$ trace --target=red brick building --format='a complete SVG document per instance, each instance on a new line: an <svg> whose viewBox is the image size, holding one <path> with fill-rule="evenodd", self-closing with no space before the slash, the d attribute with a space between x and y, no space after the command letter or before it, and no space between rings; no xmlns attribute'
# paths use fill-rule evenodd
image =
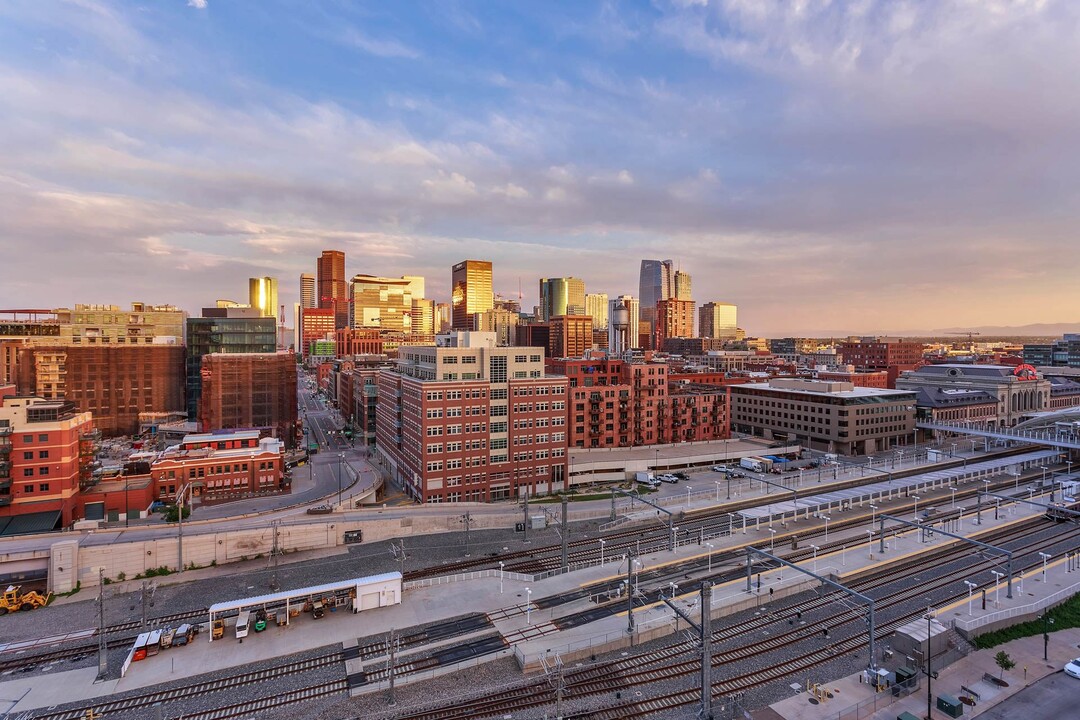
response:
<svg viewBox="0 0 1080 720"><path fill-rule="evenodd" d="M593 337L592 318L586 315L559 315L551 318L548 351L550 357L583 357L586 351L591 350Z"/></svg>
<svg viewBox="0 0 1080 720"><path fill-rule="evenodd" d="M377 405L376 454L379 462L415 500L426 503L470 501L488 502L549 493L563 488L566 482L566 377L545 377L543 349L527 347L495 347L495 333L461 333L451 336L450 347L411 346L400 348L395 369L379 372Z"/></svg>
<svg viewBox="0 0 1080 720"><path fill-rule="evenodd" d="M95 433L91 413L78 411L73 402L21 396L8 396L0 399L0 520L4 531L21 532L52 529L70 525L76 517L77 497L81 488L89 486L92 481ZM11 530L12 523L25 525L25 529Z"/></svg>
<svg viewBox="0 0 1080 720"><path fill-rule="evenodd" d="M380 330L367 328L342 328L335 331L335 353L337 357L342 358L360 355L379 354L383 353L384 342L381 336Z"/></svg>
<svg viewBox="0 0 1080 720"><path fill-rule="evenodd" d="M301 352L304 360L307 360L311 352L311 345L313 341L326 339L328 335L333 338L336 332L335 323L335 312L334 308L301 308Z"/></svg>
<svg viewBox="0 0 1080 720"><path fill-rule="evenodd" d="M665 348L665 341L670 338L691 338L695 333L694 315L696 303L691 300L681 300L672 298L658 301L656 311L656 317L657 323L655 348L660 349Z"/></svg>
<svg viewBox="0 0 1080 720"><path fill-rule="evenodd" d="M258 430L229 431L186 436L179 446L159 454L152 462L150 472L155 500L173 500L184 484L192 483L192 494L208 500L228 500L247 496L277 494L290 491L284 472L284 444L275 438L260 437Z"/></svg>
<svg viewBox="0 0 1080 720"><path fill-rule="evenodd" d="M850 383L855 387L861 387L885 389L889 389L889 372L884 370L863 372L839 370L819 370L814 372L814 378L823 381L837 381Z"/></svg>
<svg viewBox="0 0 1080 720"><path fill-rule="evenodd" d="M202 356L202 391L198 406L199 431L208 432L223 429L250 428L262 428L281 440L290 448L295 446L300 426L297 417L297 368L294 355L287 353L213 353Z"/></svg>
<svg viewBox="0 0 1080 720"><path fill-rule="evenodd" d="M893 338L864 338L857 342L846 342L839 345L840 363L854 366L858 372L879 371L886 371L888 378L887 388L894 389L896 380L902 372L916 369L924 364L924 347L922 343Z"/></svg>
<svg viewBox="0 0 1080 720"><path fill-rule="evenodd" d="M167 414L185 412L185 348L181 345L158 344L144 345L29 346L19 350L18 383L21 394L51 399L71 400L81 412L92 412L96 428L106 437L138 434L140 426L140 414L149 413Z"/></svg>

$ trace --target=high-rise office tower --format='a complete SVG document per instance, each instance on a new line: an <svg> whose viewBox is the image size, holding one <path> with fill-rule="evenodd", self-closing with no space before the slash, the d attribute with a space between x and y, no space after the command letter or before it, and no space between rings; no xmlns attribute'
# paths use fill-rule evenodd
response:
<svg viewBox="0 0 1080 720"><path fill-rule="evenodd" d="M650 338L654 338L656 326L656 308L659 301L674 298L674 269L672 260L641 260L639 285L640 320L648 325L646 331Z"/></svg>
<svg viewBox="0 0 1080 720"><path fill-rule="evenodd" d="M450 303L436 303L435 308L435 332L438 333L448 331L452 328L452 307Z"/></svg>
<svg viewBox="0 0 1080 720"><path fill-rule="evenodd" d="M491 261L465 260L452 267L452 293L451 300L453 330L470 330L473 325L472 315L493 309L492 272L492 265Z"/></svg>
<svg viewBox="0 0 1080 720"><path fill-rule="evenodd" d="M322 252L317 264L317 278L318 308L335 310L335 321L336 327L347 327L349 322L349 300L347 283L345 275L345 255L343 251L327 250Z"/></svg>
<svg viewBox="0 0 1080 720"><path fill-rule="evenodd" d="M308 273L302 273L300 276L300 306L303 308L312 308L319 307L316 292L316 279L314 274Z"/></svg>
<svg viewBox="0 0 1080 720"><path fill-rule="evenodd" d="M541 321L548 322L554 317L562 315L579 316L585 314L585 288L584 281L578 278L570 277L563 278L541 278L539 284Z"/></svg>
<svg viewBox="0 0 1080 720"><path fill-rule="evenodd" d="M590 293L585 295L585 314L589 315L593 320L593 328L607 331L609 323L609 302L607 293Z"/></svg>
<svg viewBox="0 0 1080 720"><path fill-rule="evenodd" d="M678 269L674 275L674 299L681 300L692 300L691 289L691 275Z"/></svg>
<svg viewBox="0 0 1080 720"><path fill-rule="evenodd" d="M432 300L414 297L412 301L412 333L414 337L420 336L433 338L435 331L435 302Z"/></svg>
<svg viewBox="0 0 1080 720"><path fill-rule="evenodd" d="M716 302L712 302L703 304L699 310L699 333L701 337L716 338L735 338L737 333L737 306L733 304Z"/></svg>
<svg viewBox="0 0 1080 720"><path fill-rule="evenodd" d="M609 302L609 351L613 356L620 355L629 349L638 346L637 338L640 316L639 300L630 295L621 295Z"/></svg>
<svg viewBox="0 0 1080 720"><path fill-rule="evenodd" d="M249 307L257 308L264 317L278 317L278 301L277 282L276 278L268 277L249 278Z"/></svg>
<svg viewBox="0 0 1080 720"><path fill-rule="evenodd" d="M691 300L680 300L672 298L659 301L657 309L656 326L654 334L654 349L659 350L664 350L664 341L670 338L688 338L694 336L694 317L695 303Z"/></svg>
<svg viewBox="0 0 1080 720"><path fill-rule="evenodd" d="M409 334L413 333L412 318L413 300L422 298L424 291L424 277L406 276L399 278L389 278L366 275L355 275L351 281L352 299L352 314L351 327L364 327Z"/></svg>

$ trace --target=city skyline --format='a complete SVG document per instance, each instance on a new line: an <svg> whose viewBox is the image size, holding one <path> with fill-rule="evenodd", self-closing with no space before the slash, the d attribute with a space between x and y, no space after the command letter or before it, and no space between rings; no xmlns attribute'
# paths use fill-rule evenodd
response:
<svg viewBox="0 0 1080 720"><path fill-rule="evenodd" d="M639 260L670 257L693 276L695 301L738 304L741 325L756 336L926 332L947 327L1071 322L1080 292L1068 281L1080 263L1073 246L1076 95L1068 70L1076 61L1080 8L1065 2L1017 5L927 3L809 6L683 2L484 7L469 3L427 7L310 5L302 16L282 3L266 2L257 16L235 3L178 1L137 8L127 3L87 0L77 3L10 2L0 9L0 114L7 130L0 142L0 243L6 267L0 307L73 307L75 303L170 302L193 312L222 296L241 296L248 277L277 277L281 303L290 308L321 249L344 250L348 275L425 276L431 300L449 299L449 267L466 257L493 261L495 293L515 298L519 284L531 309L539 277L581 276L588 292L637 295Z"/></svg>

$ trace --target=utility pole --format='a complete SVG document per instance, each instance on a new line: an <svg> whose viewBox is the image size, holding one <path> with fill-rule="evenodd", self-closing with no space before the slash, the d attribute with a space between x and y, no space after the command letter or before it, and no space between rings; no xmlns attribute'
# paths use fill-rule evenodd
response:
<svg viewBox="0 0 1080 720"><path fill-rule="evenodd" d="M282 551L279 542L279 536L280 520L274 520L271 522L272 536L271 561L273 570L269 586L271 590L275 591L279 589L279 585L277 581L278 561Z"/></svg>
<svg viewBox="0 0 1080 720"><path fill-rule="evenodd" d="M148 613L147 611L148 605L152 608L154 603L153 598L157 587L156 583L150 583L144 579L141 584L141 631L146 632L148 622L147 617Z"/></svg>
<svg viewBox="0 0 1080 720"><path fill-rule="evenodd" d="M565 494L561 498L561 566L565 572L568 570L568 541L567 498Z"/></svg>
<svg viewBox="0 0 1080 720"><path fill-rule="evenodd" d="M98 680L105 680L107 673L107 647L104 604L104 568L99 566L99 595L98 599L99 609L99 621L98 634L99 636Z"/></svg>
<svg viewBox="0 0 1080 720"><path fill-rule="evenodd" d="M388 680L389 700L388 705L392 707L396 706L395 686L396 652L398 641L395 635L395 630L391 628L387 641L387 651L389 656L388 665Z"/></svg>
<svg viewBox="0 0 1080 720"><path fill-rule="evenodd" d="M524 499L524 536L523 540L525 543L529 543L528 534L530 521L529 512L529 492L526 488Z"/></svg>
<svg viewBox="0 0 1080 720"><path fill-rule="evenodd" d="M459 520L464 524L465 534L465 557L470 557L470 534L471 514L467 511Z"/></svg>
<svg viewBox="0 0 1080 720"><path fill-rule="evenodd" d="M616 520L616 496L613 488L611 495L611 504L610 521L613 522Z"/></svg>
<svg viewBox="0 0 1080 720"><path fill-rule="evenodd" d="M676 621L680 618L687 622L691 627L698 632L698 640L701 645L701 706L698 716L704 720L712 720L711 657L711 604L712 584L706 580L700 585L700 623L696 623L691 617L674 604L674 594L672 600L663 599L664 603L675 613Z"/></svg>
<svg viewBox="0 0 1080 720"><path fill-rule="evenodd" d="M408 557L405 551L403 539L399 540L396 546L393 541L390 544L390 553L399 562L399 570L402 575L404 575L404 564Z"/></svg>
<svg viewBox="0 0 1080 720"><path fill-rule="evenodd" d="M634 631L633 603L634 597L633 572L632 574L633 565L636 560L636 556L630 551L628 551L627 558L627 577L626 581L627 589L627 614L628 620L627 633L632 635Z"/></svg>

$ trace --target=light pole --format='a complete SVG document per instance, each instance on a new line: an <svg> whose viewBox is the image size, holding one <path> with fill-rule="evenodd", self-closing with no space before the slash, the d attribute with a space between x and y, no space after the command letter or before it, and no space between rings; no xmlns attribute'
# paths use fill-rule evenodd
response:
<svg viewBox="0 0 1080 720"><path fill-rule="evenodd" d="M345 455L344 453L339 453L338 476L338 504L340 507L342 500L342 482L343 466Z"/></svg>
<svg viewBox="0 0 1080 720"><path fill-rule="evenodd" d="M817 568L816 561L817 553L820 548L815 545L810 545L813 552L813 568L815 573L817 572Z"/></svg>
<svg viewBox="0 0 1080 720"><path fill-rule="evenodd" d="M995 606L999 606L1000 584L1001 580L1004 575L1005 574L998 571L991 570L991 574L995 576L996 583L995 586Z"/></svg>
<svg viewBox="0 0 1080 720"><path fill-rule="evenodd" d="M675 593L678 588L677 584L673 582L669 582L669 583L671 590L671 600L675 600Z"/></svg>
<svg viewBox="0 0 1080 720"><path fill-rule="evenodd" d="M503 590L504 568L504 562L500 560L499 564L500 574L500 594L503 594Z"/></svg>
<svg viewBox="0 0 1080 720"><path fill-rule="evenodd" d="M1049 554L1040 552L1038 553L1042 560L1042 580L1045 584L1046 581L1047 567L1047 562L1052 556Z"/></svg>
<svg viewBox="0 0 1080 720"><path fill-rule="evenodd" d="M869 559L873 560L873 542L874 532L872 529L867 531L868 533L868 543Z"/></svg>
<svg viewBox="0 0 1080 720"><path fill-rule="evenodd" d="M718 481L714 481L714 482L716 489L716 502L719 503L720 499L720 482Z"/></svg>
<svg viewBox="0 0 1080 720"><path fill-rule="evenodd" d="M770 538L770 552L772 552L774 548L774 542L775 538L776 530L772 528L769 528Z"/></svg>
<svg viewBox="0 0 1080 720"><path fill-rule="evenodd" d="M531 588L525 588L527 595L527 625L531 624Z"/></svg>
<svg viewBox="0 0 1080 720"><path fill-rule="evenodd" d="M973 615L972 610L972 596L973 590L977 587L977 583L976 583L967 580L963 581L968 588L968 602L969 616Z"/></svg>
<svg viewBox="0 0 1080 720"><path fill-rule="evenodd" d="M827 542L828 540L828 524L831 519L831 517L824 515L819 515L819 517L823 519L825 523L824 541Z"/></svg>
<svg viewBox="0 0 1080 720"><path fill-rule="evenodd" d="M872 527L874 523L876 516L876 512L878 508L876 505L871 504L869 506L872 511Z"/></svg>
<svg viewBox="0 0 1080 720"><path fill-rule="evenodd" d="M1042 618L1044 626L1044 661L1047 661L1048 657L1048 642L1049 638L1048 629L1048 625L1052 626L1055 623L1054 618L1048 616L1048 612L1044 611Z"/></svg>
<svg viewBox="0 0 1080 720"><path fill-rule="evenodd" d="M600 565L603 566L604 562L604 552L606 541L602 539L599 540L600 550Z"/></svg>
<svg viewBox="0 0 1080 720"><path fill-rule="evenodd" d="M708 568L707 572L711 573L711 558L712 552L714 547L712 543L704 543L709 548L708 555Z"/></svg>
<svg viewBox="0 0 1080 720"><path fill-rule="evenodd" d="M1048 468L1047 466L1039 466L1042 471L1042 476L1041 484L1044 488L1046 484L1046 475Z"/></svg>
<svg viewBox="0 0 1080 720"><path fill-rule="evenodd" d="M918 520L918 504L920 497L916 495L912 496L915 502L914 507L914 512L916 523Z"/></svg>
<svg viewBox="0 0 1080 720"><path fill-rule="evenodd" d="M956 486L950 486L951 496L951 500L952 508L955 509L956 507L955 500Z"/></svg>
<svg viewBox="0 0 1080 720"><path fill-rule="evenodd" d="M688 486L687 487L687 504L688 508L691 500L691 497L692 487Z"/></svg>

